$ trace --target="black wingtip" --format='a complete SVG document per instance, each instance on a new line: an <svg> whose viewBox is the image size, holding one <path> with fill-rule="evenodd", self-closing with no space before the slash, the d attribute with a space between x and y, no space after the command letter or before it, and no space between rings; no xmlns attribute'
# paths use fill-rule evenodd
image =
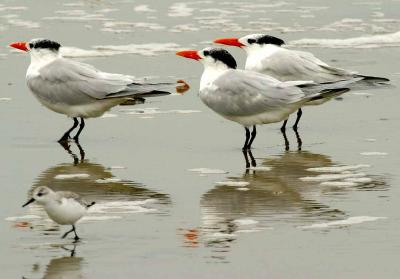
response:
<svg viewBox="0 0 400 279"><path fill-rule="evenodd" d="M90 208L92 206L96 204L96 202L91 202L91 204L87 205L86 208Z"/></svg>
<svg viewBox="0 0 400 279"><path fill-rule="evenodd" d="M364 81L377 82L390 82L390 79L382 77L369 76L359 75L359 77L362 77Z"/></svg>

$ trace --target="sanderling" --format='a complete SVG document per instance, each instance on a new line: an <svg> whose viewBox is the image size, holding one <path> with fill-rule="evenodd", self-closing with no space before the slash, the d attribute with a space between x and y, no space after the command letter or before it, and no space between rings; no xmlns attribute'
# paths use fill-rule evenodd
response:
<svg viewBox="0 0 400 279"><path fill-rule="evenodd" d="M41 186L35 189L30 200L26 202L23 206L24 207L31 203L35 201L39 204L43 206L46 212L51 219L55 222L61 225L72 225L72 229L66 232L61 238L65 238L69 233L74 232L75 236L75 241L80 240L76 232L75 227L76 222L84 216L88 208L95 204L95 202L88 203L84 200L77 194L72 192L62 191L58 191L56 192L45 186Z"/></svg>

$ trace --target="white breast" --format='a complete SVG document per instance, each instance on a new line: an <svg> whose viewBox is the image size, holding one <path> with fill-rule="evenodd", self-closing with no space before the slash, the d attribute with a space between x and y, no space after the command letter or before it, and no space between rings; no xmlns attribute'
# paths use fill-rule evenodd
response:
<svg viewBox="0 0 400 279"><path fill-rule="evenodd" d="M84 216L86 212L86 208L81 204L75 200L70 198L62 198L61 203L57 201L52 202L48 204L44 207L45 211L52 220L61 225L71 225L75 224L78 220Z"/></svg>

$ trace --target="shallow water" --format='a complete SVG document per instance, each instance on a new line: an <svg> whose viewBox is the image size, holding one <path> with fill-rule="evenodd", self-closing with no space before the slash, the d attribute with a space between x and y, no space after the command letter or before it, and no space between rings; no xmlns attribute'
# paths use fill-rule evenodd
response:
<svg viewBox="0 0 400 279"><path fill-rule="evenodd" d="M400 177L398 91L400 72L398 65L400 38L399 1L312 1L200 1L184 2L162 1L76 1L72 2L42 1L39 6L30 1L9 1L0 3L0 67L2 75L0 86L2 133L0 138L2 195L0 264L3 278L125 278L134 276L148 278L266 278L373 278L397 278L400 271L397 261L400 251L399 231ZM345 95L342 101L333 101L318 107L306 107L298 135L288 129L289 152L279 130L280 124L261 126L251 154L242 154L240 149L244 134L241 127L219 117L202 104L197 95L201 65L175 56L176 49L206 47L213 38L264 32L283 38L289 46L307 50L331 64L368 74L389 77L395 87ZM72 142L68 150L55 141L73 122L40 106L26 87L24 77L30 58L7 48L8 42L46 36L62 43L66 55L108 71L135 75L186 80L192 87L186 94L152 99L147 103L133 107L117 107L101 118L89 120L81 138L81 147ZM48 185L57 190L74 191L97 203L77 227L82 240L74 246L71 239L60 240L60 235L69 228L53 224L39 207L21 208L32 190L39 185ZM242 66L245 54L239 49L228 48ZM303 143L298 151L298 139Z"/></svg>

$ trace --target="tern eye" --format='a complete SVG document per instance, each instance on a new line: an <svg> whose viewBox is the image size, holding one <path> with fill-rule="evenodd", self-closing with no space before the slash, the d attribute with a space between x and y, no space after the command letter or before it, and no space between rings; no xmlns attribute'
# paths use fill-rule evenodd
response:
<svg viewBox="0 0 400 279"><path fill-rule="evenodd" d="M41 193L36 194L40 197L44 194Z"/></svg>
<svg viewBox="0 0 400 279"><path fill-rule="evenodd" d="M29 47L31 50L34 46L32 43L29 43Z"/></svg>
<svg viewBox="0 0 400 279"><path fill-rule="evenodd" d="M203 52L204 56L207 56L211 53L207 50L206 50Z"/></svg>
<svg viewBox="0 0 400 279"><path fill-rule="evenodd" d="M256 40L254 39L249 39L246 41L250 44L252 44L256 42Z"/></svg>

